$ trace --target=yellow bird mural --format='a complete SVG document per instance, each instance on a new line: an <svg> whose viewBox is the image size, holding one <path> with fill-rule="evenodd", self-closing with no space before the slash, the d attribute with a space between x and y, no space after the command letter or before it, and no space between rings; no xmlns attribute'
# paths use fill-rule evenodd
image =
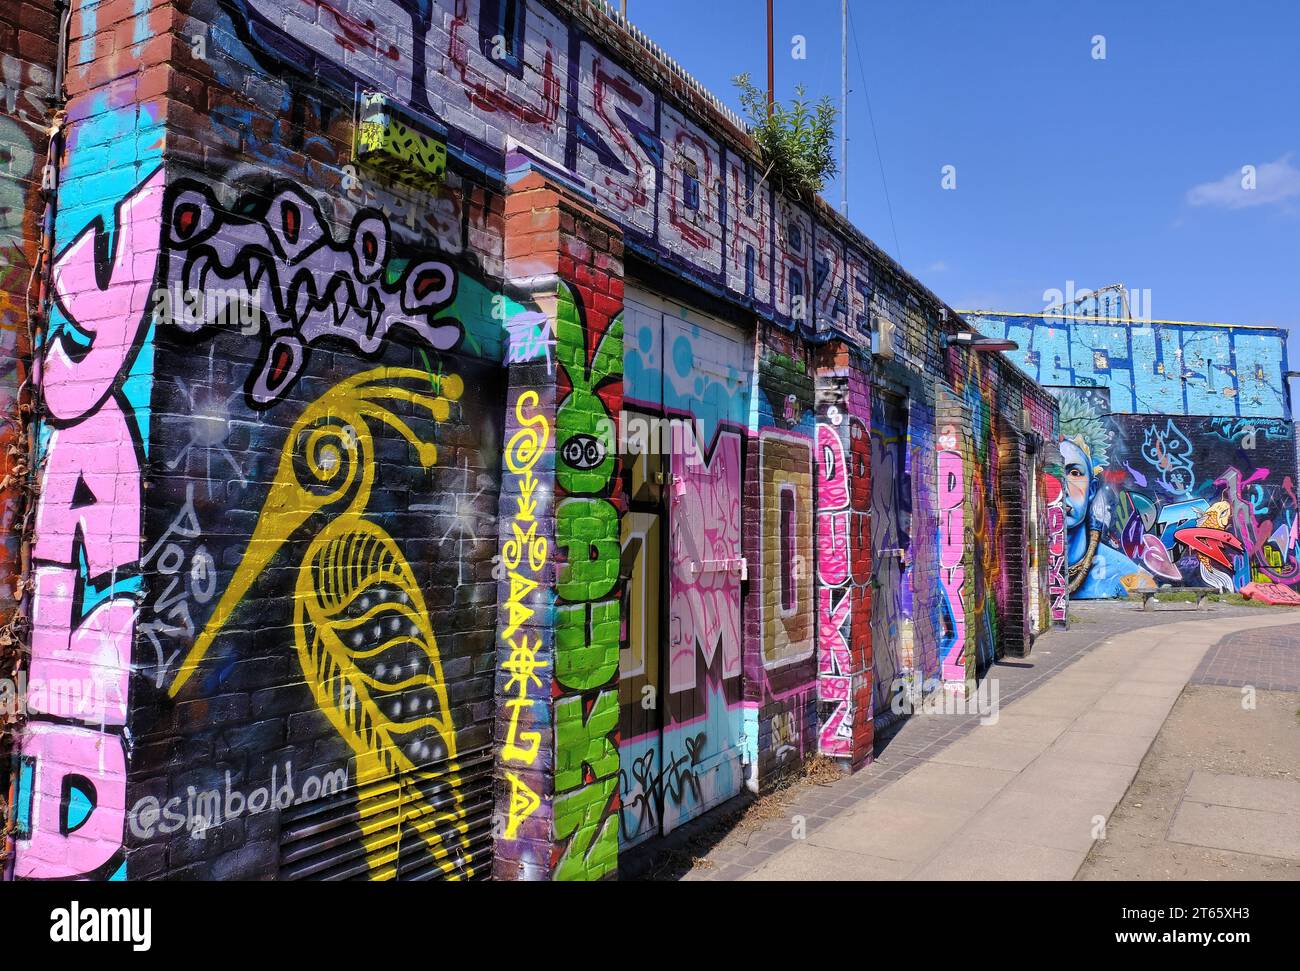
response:
<svg viewBox="0 0 1300 971"><path fill-rule="evenodd" d="M277 471L245 555L208 622L183 661L169 690L175 698L197 669L246 594L283 546L320 513L333 517L318 527L296 572L293 630L302 671L323 713L355 752L359 817L371 879L396 878L404 832L419 840L447 879L469 878L474 872L456 760L456 742L438 650L423 597L412 568L393 538L366 516L377 469L372 426L386 426L411 445L425 469L435 465L438 447L420 437L390 406L399 404L443 422L464 389L459 375L434 376L410 368L378 368L346 379L307 407L286 437Z"/></svg>

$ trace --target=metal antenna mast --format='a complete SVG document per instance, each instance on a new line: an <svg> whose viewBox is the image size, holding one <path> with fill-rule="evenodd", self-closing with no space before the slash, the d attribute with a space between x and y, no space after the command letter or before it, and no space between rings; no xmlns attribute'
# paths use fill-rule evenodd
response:
<svg viewBox="0 0 1300 971"><path fill-rule="evenodd" d="M770 118L774 112L774 25L773 0L767 0L768 83L768 112Z"/></svg>

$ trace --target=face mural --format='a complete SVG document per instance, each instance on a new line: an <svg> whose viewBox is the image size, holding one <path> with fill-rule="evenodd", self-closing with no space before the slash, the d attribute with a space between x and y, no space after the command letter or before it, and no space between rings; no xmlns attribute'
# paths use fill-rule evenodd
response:
<svg viewBox="0 0 1300 971"><path fill-rule="evenodd" d="M1155 588L1151 574L1116 547L1103 542L1103 535L1109 532L1113 519L1113 497L1104 474L1110 455L1111 431L1100 416L1110 400L1104 392L1095 391L1062 396L1060 446L1069 568L1069 595L1079 599L1125 597L1129 592Z"/></svg>
<svg viewBox="0 0 1300 971"><path fill-rule="evenodd" d="M1288 586L1300 581L1295 488L1295 457L1289 425L1281 419L1160 417L1106 414L1108 400L1102 391L1061 392L1061 468L1071 598L1117 597L1162 585L1211 587L1229 593L1253 584Z"/></svg>

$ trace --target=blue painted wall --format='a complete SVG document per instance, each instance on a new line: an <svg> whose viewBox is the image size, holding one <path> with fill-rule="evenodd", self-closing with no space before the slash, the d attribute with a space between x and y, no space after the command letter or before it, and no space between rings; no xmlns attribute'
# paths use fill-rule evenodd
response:
<svg viewBox="0 0 1300 971"><path fill-rule="evenodd" d="M1287 362L1284 330L1278 328L1114 320L1053 315L966 314L967 321L982 334L1014 340L1020 347L1007 355L1030 376L1047 387L1109 388L1111 413L1291 418L1286 380Z"/></svg>

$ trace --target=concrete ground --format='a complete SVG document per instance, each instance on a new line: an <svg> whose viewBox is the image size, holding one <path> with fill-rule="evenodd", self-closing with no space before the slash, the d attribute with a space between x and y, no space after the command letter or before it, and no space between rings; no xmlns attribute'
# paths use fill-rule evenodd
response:
<svg viewBox="0 0 1300 971"><path fill-rule="evenodd" d="M763 826L712 840L684 879L1071 879L1083 868L1082 876L1140 878L1194 877L1221 863L1243 875L1294 877L1300 856L1300 804L1289 787L1299 785L1296 706L1281 690L1258 691L1254 719L1239 717L1241 688L1198 687L1179 700L1190 677L1220 684L1227 678L1268 675L1268 684L1284 688L1291 658L1300 656L1300 616L1283 609L1219 607L1202 612L1170 606L1145 616L1128 605L1071 605L1080 615L1074 631L1041 637L1031 658L995 666L990 675L1006 684L997 721L983 725L978 715L914 715L866 772L800 793ZM1226 650L1232 638L1245 638L1241 651ZM1231 695L1201 702L1199 694Z"/></svg>
<svg viewBox="0 0 1300 971"><path fill-rule="evenodd" d="M1207 653L1157 736L1126 795L1109 820L1105 840L1096 842L1076 879L1300 880L1300 626L1245 632L1225 639Z"/></svg>

